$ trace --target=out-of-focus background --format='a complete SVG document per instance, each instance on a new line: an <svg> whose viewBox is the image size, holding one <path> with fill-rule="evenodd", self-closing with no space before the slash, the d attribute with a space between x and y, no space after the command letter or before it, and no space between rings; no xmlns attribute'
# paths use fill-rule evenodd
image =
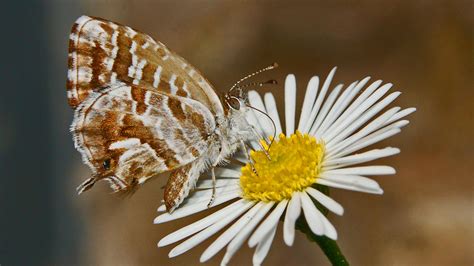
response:
<svg viewBox="0 0 474 266"><path fill-rule="evenodd" d="M75 188L90 172L74 149L68 128L74 114L67 104L65 88L68 36L71 25L82 14L103 17L141 30L161 41L193 64L223 93L242 76L277 61L281 67L262 78L275 78L282 84L286 73L296 73L300 103L307 82L312 75L325 76L333 66L339 66L334 81L348 84L367 75L395 84L394 89L403 92L396 103L403 107L417 106L418 111L409 117L411 123L398 135L377 145L400 147L401 155L379 161L396 167L397 175L376 178L384 189L384 196L332 190L332 196L345 207L344 217L330 216L339 233L339 244L352 265L474 265L473 182L473 68L473 12L472 1L171 1L134 0L108 1L45 0L41 1L9 1L2 4L2 26L0 72L1 87L0 106L0 265L196 265L209 240L182 256L172 259L167 258L170 247L157 249L156 242L167 233L197 219L200 215L163 225L152 224L162 197L162 186L167 178L161 177L147 184L132 197L124 200L110 194L107 185L100 185L84 195L76 196ZM294 247L285 246L280 229L264 265L329 265L321 250L298 233ZM242 248L232 261L232 265L250 265L253 250ZM282 85L262 90L273 90L281 109L283 101ZM221 253L206 265L219 265Z"/></svg>

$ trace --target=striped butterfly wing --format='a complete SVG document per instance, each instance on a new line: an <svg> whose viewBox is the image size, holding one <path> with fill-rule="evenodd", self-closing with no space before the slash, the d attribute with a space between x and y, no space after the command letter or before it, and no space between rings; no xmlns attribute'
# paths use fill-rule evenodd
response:
<svg viewBox="0 0 474 266"><path fill-rule="evenodd" d="M86 100L81 103L75 110L75 116L71 129L73 133L76 147L82 155L84 162L89 165L93 172L92 177L84 182L78 189L79 193L90 188L96 182L103 179L110 181L112 189L116 192L131 192L140 184L157 174L189 165L203 154L208 149L208 138L215 128L214 116L206 106L195 100L158 91L139 85L127 85L123 83L116 83L97 92L91 92ZM175 202L175 198L188 192L182 190L187 183L176 177L180 185L177 192L169 192L170 201Z"/></svg>
<svg viewBox="0 0 474 266"><path fill-rule="evenodd" d="M194 99L207 107L215 114L223 114L223 107L213 88L205 78L192 66L182 58L169 50L164 45L145 34L126 26L98 18L82 16L76 20L71 30L69 46L67 92L69 103L74 109L89 96L92 92L101 90L117 82L145 86L151 89L182 97Z"/></svg>

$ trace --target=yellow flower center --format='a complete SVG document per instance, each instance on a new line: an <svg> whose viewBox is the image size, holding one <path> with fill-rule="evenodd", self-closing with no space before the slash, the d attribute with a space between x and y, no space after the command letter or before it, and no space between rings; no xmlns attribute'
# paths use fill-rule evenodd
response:
<svg viewBox="0 0 474 266"><path fill-rule="evenodd" d="M321 164L324 154L324 146L322 142L318 143L315 138L307 134L302 134L298 131L289 137L281 133L279 139L274 141L268 152L271 159L268 158L264 151L252 151L250 156L254 163L254 169L249 162L241 169L240 185L243 191L243 197L249 200L269 202L270 201L278 202L290 198L295 191L301 191L315 183L316 179L320 175ZM266 147L266 143L262 140L262 144Z"/></svg>

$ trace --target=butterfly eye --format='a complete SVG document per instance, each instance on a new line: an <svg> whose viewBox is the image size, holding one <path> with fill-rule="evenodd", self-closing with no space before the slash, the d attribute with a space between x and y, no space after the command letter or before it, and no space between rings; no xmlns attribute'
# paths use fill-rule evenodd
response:
<svg viewBox="0 0 474 266"><path fill-rule="evenodd" d="M103 167L105 170L109 170L110 168L110 161L111 163L110 159L107 159L103 161Z"/></svg>
<svg viewBox="0 0 474 266"><path fill-rule="evenodd" d="M235 110L239 110L240 108L240 102L237 98L233 97L232 97L228 99L227 102L230 107Z"/></svg>

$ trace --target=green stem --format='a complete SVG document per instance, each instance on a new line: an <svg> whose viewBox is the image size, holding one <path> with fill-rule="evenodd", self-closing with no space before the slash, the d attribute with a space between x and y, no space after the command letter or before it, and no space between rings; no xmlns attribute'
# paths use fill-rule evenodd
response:
<svg viewBox="0 0 474 266"><path fill-rule="evenodd" d="M297 219L296 228L305 234L310 241L317 243L328 258L333 266L348 266L349 264L335 241L327 237L323 236L319 236L314 234L309 227L304 218Z"/></svg>
<svg viewBox="0 0 474 266"><path fill-rule="evenodd" d="M335 241L325 236L319 236L314 234L309 227L303 215L302 214L296 223L296 228L305 234L310 241L317 243L333 265L336 266L348 266L349 264ZM327 217L329 211L316 200L312 199L316 207ZM313 185L314 188L329 196L329 189L327 186L319 185Z"/></svg>

